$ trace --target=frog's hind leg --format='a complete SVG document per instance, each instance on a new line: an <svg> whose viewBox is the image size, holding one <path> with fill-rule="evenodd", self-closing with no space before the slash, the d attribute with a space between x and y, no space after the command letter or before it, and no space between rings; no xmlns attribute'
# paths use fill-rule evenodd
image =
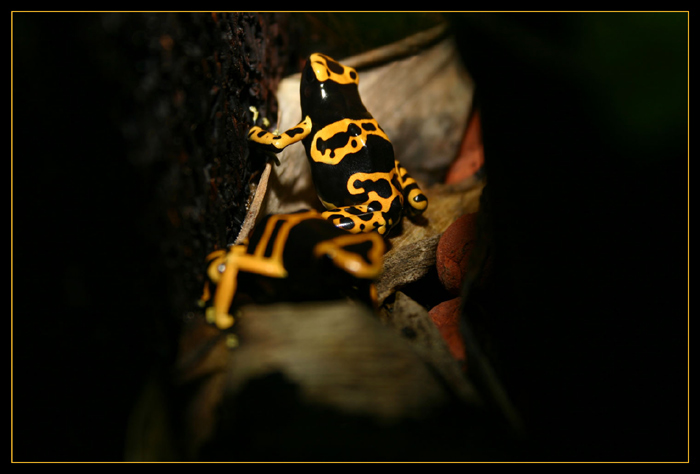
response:
<svg viewBox="0 0 700 474"><path fill-rule="evenodd" d="M359 205L342 207L328 210L322 213L323 217L329 220L337 227L353 233L369 232L376 230L379 234L384 236L400 221L402 209L402 202L401 196L397 196L394 200L383 204L378 201Z"/></svg>
<svg viewBox="0 0 700 474"><path fill-rule="evenodd" d="M407 205L405 208L406 213L410 216L416 216L422 214L428 206L428 200L424 193L423 193L415 179L411 177L407 170L396 160L395 164L399 178L403 191L404 198Z"/></svg>

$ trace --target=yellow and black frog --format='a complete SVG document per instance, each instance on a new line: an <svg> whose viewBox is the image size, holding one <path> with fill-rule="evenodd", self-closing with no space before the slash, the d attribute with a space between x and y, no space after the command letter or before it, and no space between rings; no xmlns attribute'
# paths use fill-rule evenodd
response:
<svg viewBox="0 0 700 474"><path fill-rule="evenodd" d="M206 320L224 331L234 325L234 318L231 314L235 298L240 295L238 303L243 304L252 301L258 304L281 301L300 301L334 299L341 297L349 297L365 302L372 307L376 302L376 292L373 282L381 274L385 244L381 236L374 233L353 234L336 227L315 210L302 210L293 213L268 215L257 224L249 237L243 243L210 253L207 259L206 281L200 303L205 308Z"/></svg>
<svg viewBox="0 0 700 474"><path fill-rule="evenodd" d="M389 138L363 104L358 91L359 77L356 69L343 65L324 54L314 53L308 59L301 75L300 98L303 121L285 132L274 134L254 125L250 130L247 139L266 150L277 153L299 140L304 144L317 194L326 210L321 215L339 227L355 234L375 230L384 237L399 222L404 212L410 216L420 215L427 207L428 201L416 182L394 157L394 150Z"/></svg>

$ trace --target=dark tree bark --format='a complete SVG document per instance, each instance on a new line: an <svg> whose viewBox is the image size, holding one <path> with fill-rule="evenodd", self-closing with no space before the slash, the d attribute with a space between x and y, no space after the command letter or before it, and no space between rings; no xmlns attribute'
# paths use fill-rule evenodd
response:
<svg viewBox="0 0 700 474"><path fill-rule="evenodd" d="M272 90L287 69L289 47L285 15L244 13L226 14L44 14L22 13L13 15L14 154L13 159L13 436L15 460L118 460L123 457L125 420L143 382L152 371L168 367L174 353L179 323L190 316L202 289L201 278L205 254L235 238L246 211L250 177L260 163L250 163L245 136L251 121L250 105L272 120L277 112ZM27 307L28 300L38 304L34 310Z"/></svg>

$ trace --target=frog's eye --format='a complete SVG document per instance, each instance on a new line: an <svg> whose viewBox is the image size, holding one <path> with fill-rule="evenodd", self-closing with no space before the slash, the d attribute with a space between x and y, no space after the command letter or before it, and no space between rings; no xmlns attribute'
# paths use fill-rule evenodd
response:
<svg viewBox="0 0 700 474"><path fill-rule="evenodd" d="M319 82L316 76L316 74L313 68L307 66L303 72L303 80L301 83L301 96L306 99L310 98L318 88Z"/></svg>
<svg viewBox="0 0 700 474"><path fill-rule="evenodd" d="M226 269L226 253L223 251L219 251L216 256L210 259L209 264L207 271L207 275L212 282L216 284L220 281L222 275Z"/></svg>
<svg viewBox="0 0 700 474"><path fill-rule="evenodd" d="M311 67L306 67L304 71L304 80L309 83L311 83L318 80L317 79L316 74L313 68Z"/></svg>

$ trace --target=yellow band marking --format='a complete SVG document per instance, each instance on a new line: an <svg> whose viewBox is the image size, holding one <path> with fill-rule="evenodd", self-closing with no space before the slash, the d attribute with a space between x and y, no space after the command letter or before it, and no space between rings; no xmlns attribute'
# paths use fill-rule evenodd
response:
<svg viewBox="0 0 700 474"><path fill-rule="evenodd" d="M380 129L376 120L372 118L360 120L344 119L333 123L325 127L316 133L313 138L310 151L311 159L316 162L334 165L338 164L347 154L354 153L362 149L366 145L368 135L376 135L390 141L387 135ZM339 133L347 133L348 129L351 124L357 125L360 130L360 134L348 139L347 143L341 148L327 149L321 154L317 148L317 143L319 139L327 141ZM374 125L374 130L367 130L361 126L366 123Z"/></svg>
<svg viewBox="0 0 700 474"><path fill-rule="evenodd" d="M268 269L274 273L267 275L271 276L286 277L287 273L283 265L282 255L284 250L289 233L293 227L302 221L310 218L319 217L318 211L308 211L293 214L279 215L274 215L269 218L262 236L256 247L254 254L256 258L252 263L256 264L256 268L260 268L257 264L261 260L269 261ZM274 240L272 254L268 257L264 257L265 250L269 242L278 221L284 221L279 230Z"/></svg>
<svg viewBox="0 0 700 474"><path fill-rule="evenodd" d="M313 252L314 256L318 258L326 254L332 259L335 265L349 273L359 278L365 278L372 279L376 278L381 274L382 268L382 258L385 248L383 240L379 235L372 233L367 233L363 234L353 234L341 235L332 239L320 242L315 246ZM368 241L372 241L372 245L368 255L371 264L368 264L365 259L355 253L347 251L344 247L362 243Z"/></svg>

